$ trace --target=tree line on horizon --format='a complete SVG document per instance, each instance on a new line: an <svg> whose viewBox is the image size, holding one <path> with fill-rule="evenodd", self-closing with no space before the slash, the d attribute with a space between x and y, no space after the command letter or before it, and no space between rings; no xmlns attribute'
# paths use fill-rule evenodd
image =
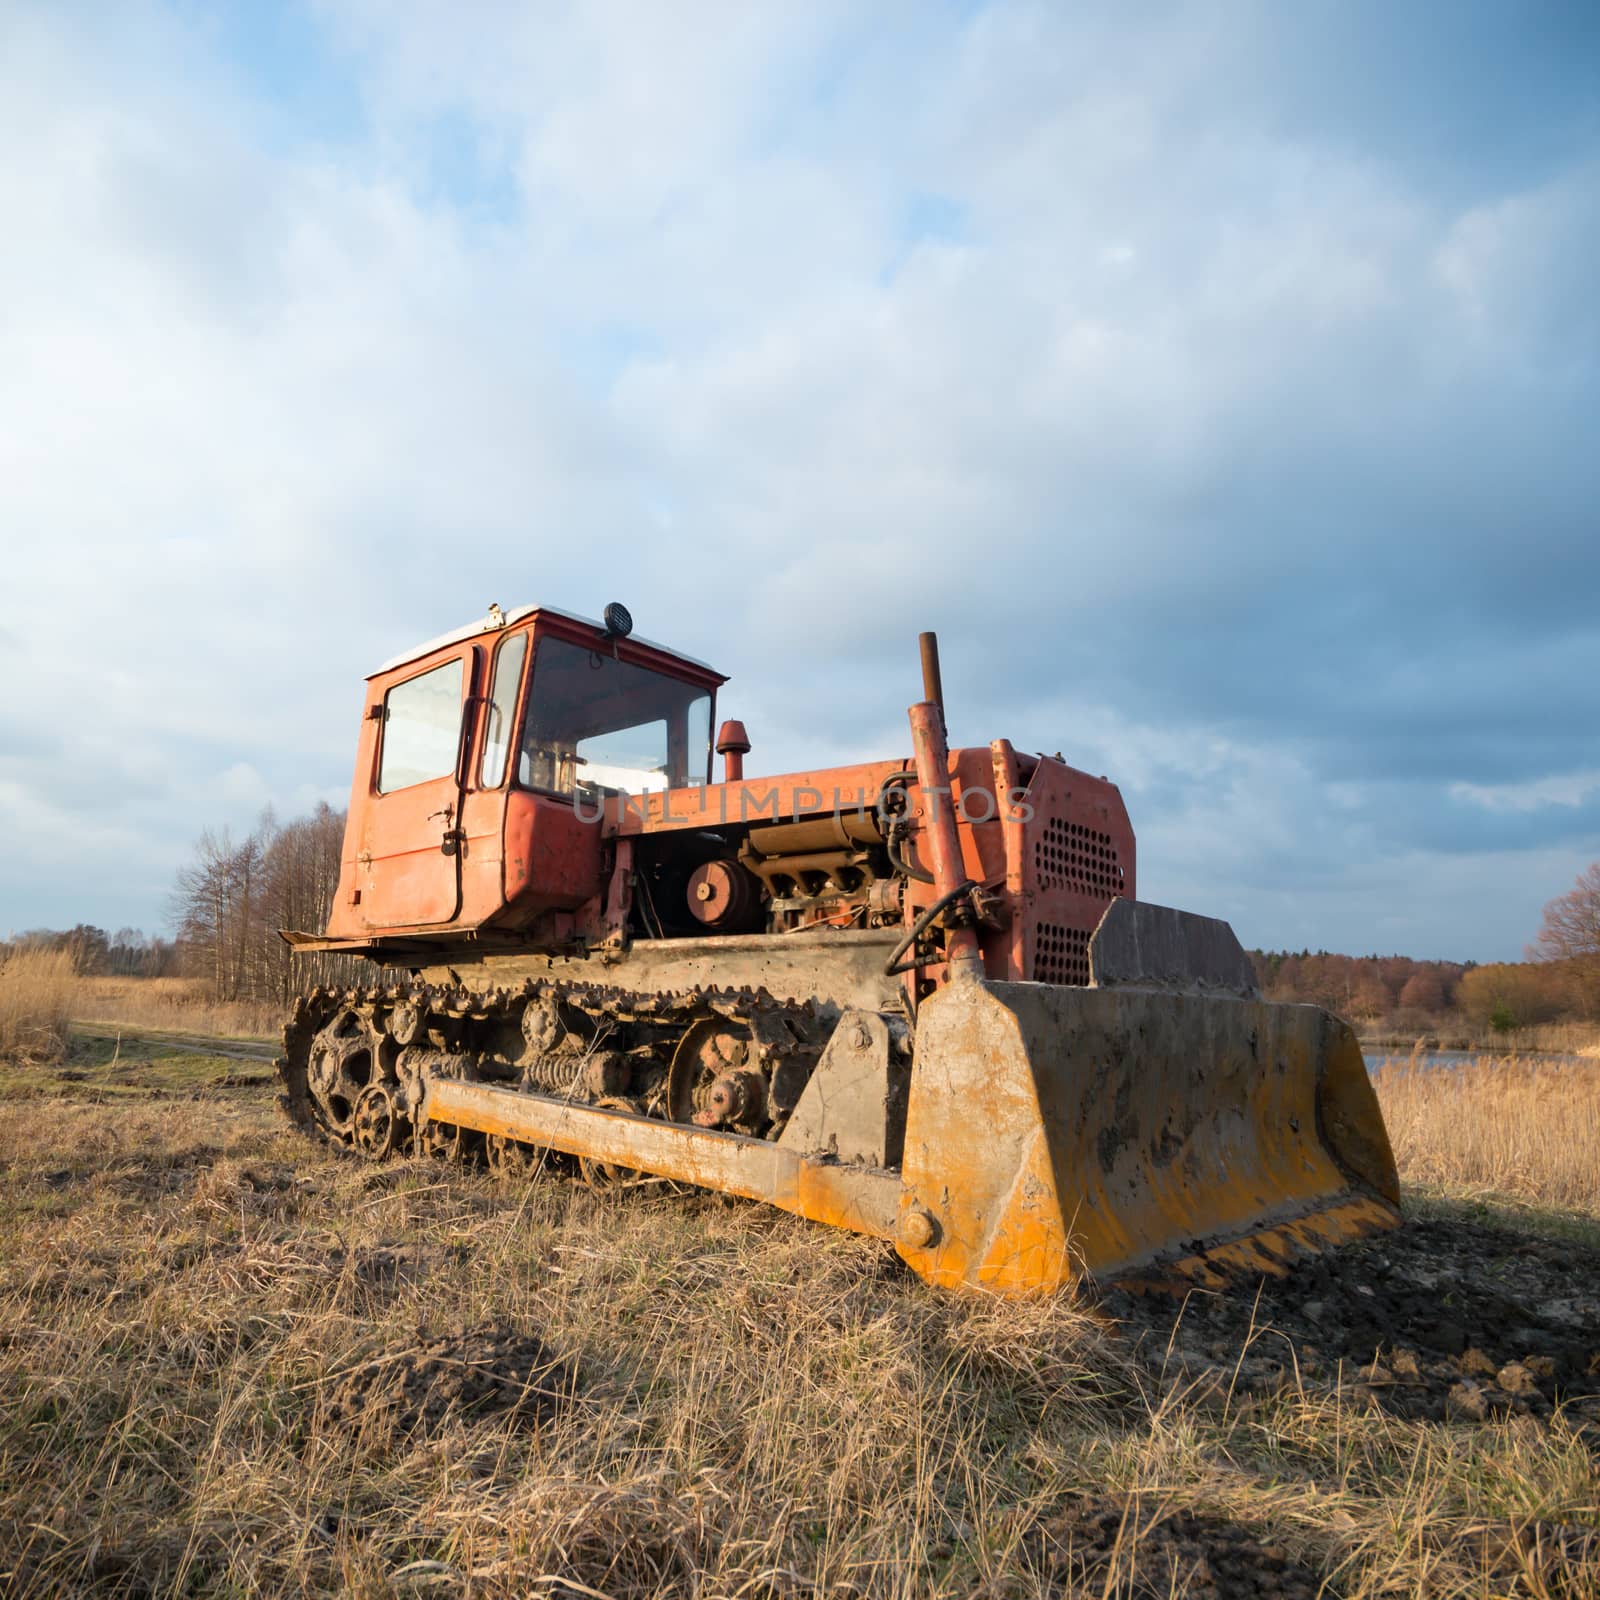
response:
<svg viewBox="0 0 1600 1600"><path fill-rule="evenodd" d="M326 953L293 957L279 929L321 931L326 925L338 884L345 815L324 803L310 814L281 825L269 809L250 833L237 838L227 829L204 829L177 875L168 907L171 939L122 928L114 936L86 923L68 930L31 930L0 943L0 960L14 951L40 947L73 949L78 972L88 976L181 977L201 981L210 1000L287 1004L311 986L371 983L375 969L357 957Z"/></svg>
<svg viewBox="0 0 1600 1600"><path fill-rule="evenodd" d="M1598 1015L1592 969L1582 960L1531 956L1522 963L1461 963L1412 959L1398 955L1354 957L1330 952L1267 952L1249 951L1263 996L1275 1001L1316 1004L1360 1023L1385 1023L1399 1030L1436 1027L1459 1020L1478 1030L1501 1032L1553 1022L1595 1020Z"/></svg>
<svg viewBox="0 0 1600 1600"><path fill-rule="evenodd" d="M178 975L181 958L178 941L126 926L112 933L92 924L79 924L69 929L30 928L0 941L0 962L12 955L34 950L71 950L77 973L137 978L158 978Z"/></svg>
<svg viewBox="0 0 1600 1600"><path fill-rule="evenodd" d="M67 930L34 929L0 942L0 958L27 948L72 948L82 973L145 978L180 976L203 981L212 1000L286 1003L315 984L340 985L373 981L374 969L359 958L325 953L293 958L278 929L321 930L326 926L338 885L346 813L322 803L310 814L281 825L269 810L251 833L236 839L227 829L203 831L177 875L169 909L172 938L124 927L113 934L86 923ZM1250 951L1263 994L1273 1000L1316 1004L1360 1022L1421 1028L1455 1020L1499 1032L1551 1022L1600 1019L1600 868L1598 861L1581 874L1572 890L1546 904L1539 932L1523 963L1458 963L1387 955L1350 956L1324 951Z"/></svg>
<svg viewBox="0 0 1600 1600"><path fill-rule="evenodd" d="M1316 1004L1359 1021L1421 1026L1454 1017L1498 1033L1552 1022L1600 1020L1600 865L1598 861L1582 872L1571 890L1545 904L1539 932L1520 963L1458 963L1385 956L1354 957L1326 952L1249 952L1262 990L1269 999Z"/></svg>

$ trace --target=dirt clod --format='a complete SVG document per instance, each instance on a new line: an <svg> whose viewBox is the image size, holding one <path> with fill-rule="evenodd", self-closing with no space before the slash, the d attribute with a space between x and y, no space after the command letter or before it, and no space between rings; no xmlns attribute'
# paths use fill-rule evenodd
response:
<svg viewBox="0 0 1600 1600"><path fill-rule="evenodd" d="M576 1375L572 1363L553 1354L536 1335L499 1324L472 1329L458 1328L434 1338L421 1333L416 1344L380 1355L346 1374L332 1391L323 1412L324 1420L345 1430L408 1432L436 1430L451 1415L481 1416L510 1413L521 1425L534 1426L556 1416L572 1398Z"/></svg>
<svg viewBox="0 0 1600 1600"><path fill-rule="evenodd" d="M1521 1362L1508 1362L1500 1368L1496 1376L1496 1382L1499 1388L1510 1395L1524 1395L1536 1392L1536 1385L1529 1365Z"/></svg>
<svg viewBox="0 0 1600 1600"><path fill-rule="evenodd" d="M1600 1394L1600 1251L1567 1240L1539 1237L1469 1220L1426 1218L1300 1263L1281 1278L1265 1279L1253 1290L1191 1295L1186 1302L1113 1291L1104 1304L1167 1380L1224 1364L1214 1351L1227 1351L1231 1394L1259 1392L1264 1386L1252 1380L1251 1358L1291 1355L1302 1381L1342 1382L1354 1397L1397 1415L1438 1420L1489 1420L1517 1413L1548 1419L1557 1408Z"/></svg>
<svg viewBox="0 0 1600 1600"><path fill-rule="evenodd" d="M1077 1494L1052 1518L1029 1531L1022 1544L1029 1561L1061 1595L1089 1594L1122 1600L1142 1600L1181 1594L1196 1600L1313 1600L1328 1593L1316 1573L1294 1561L1281 1546L1265 1543L1252 1531L1238 1524L1185 1509L1164 1511L1111 1497Z"/></svg>

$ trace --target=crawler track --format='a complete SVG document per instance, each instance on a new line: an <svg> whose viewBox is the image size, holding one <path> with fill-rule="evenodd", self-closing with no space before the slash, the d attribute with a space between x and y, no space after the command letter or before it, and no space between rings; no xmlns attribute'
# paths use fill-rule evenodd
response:
<svg viewBox="0 0 1600 1600"><path fill-rule="evenodd" d="M530 981L519 988L479 991L418 983L382 988L316 990L297 1001L283 1035L280 1103L292 1121L311 1137L348 1147L374 1159L411 1152L504 1165L523 1164L530 1151L425 1118L427 1085L438 1078L490 1082L534 1094L773 1139L799 1099L833 1024L813 1005L782 1001L763 990L704 988L677 993L641 993L619 986Z"/></svg>

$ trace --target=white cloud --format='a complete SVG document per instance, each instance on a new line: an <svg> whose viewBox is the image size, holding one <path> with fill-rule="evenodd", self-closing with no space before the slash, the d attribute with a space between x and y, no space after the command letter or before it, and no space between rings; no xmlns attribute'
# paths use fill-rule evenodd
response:
<svg viewBox="0 0 1600 1600"><path fill-rule="evenodd" d="M1448 786L1451 796L1493 812L1529 813L1551 806L1575 808L1592 797L1600 796L1600 770L1592 769L1516 783L1489 785L1458 783Z"/></svg>
<svg viewBox="0 0 1600 1600"><path fill-rule="evenodd" d="M1489 347L1520 379L1552 368L1559 375L1593 375L1600 344L1600 311L1596 310L1592 266L1600 246L1600 161L1591 160L1534 188L1473 207L1455 219L1436 249L1434 264L1438 277L1455 301L1463 331Z"/></svg>

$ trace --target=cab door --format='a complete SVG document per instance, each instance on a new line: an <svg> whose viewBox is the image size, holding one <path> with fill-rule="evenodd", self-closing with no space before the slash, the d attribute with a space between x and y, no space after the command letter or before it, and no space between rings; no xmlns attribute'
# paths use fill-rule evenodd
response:
<svg viewBox="0 0 1600 1600"><path fill-rule="evenodd" d="M452 922L459 912L461 897L461 812L470 752L471 714L476 705L480 650L472 645L391 685L373 714L381 723L375 772L366 808L358 863L363 919L374 930Z"/></svg>

